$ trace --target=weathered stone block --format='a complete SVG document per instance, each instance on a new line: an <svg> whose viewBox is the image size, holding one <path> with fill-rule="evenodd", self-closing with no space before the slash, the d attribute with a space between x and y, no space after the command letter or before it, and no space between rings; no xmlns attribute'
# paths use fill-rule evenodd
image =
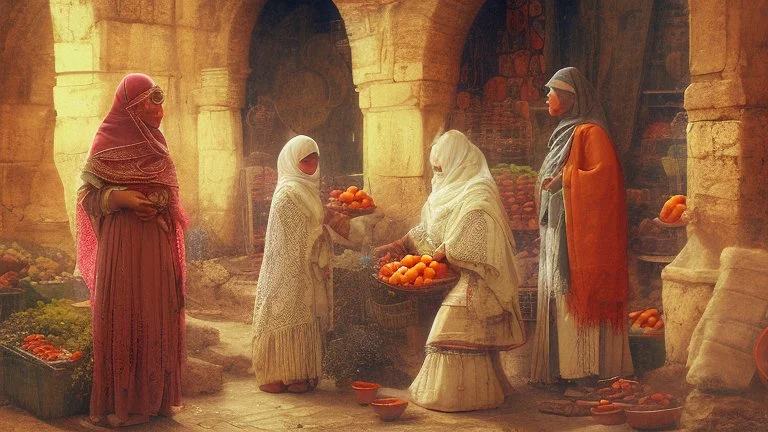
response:
<svg viewBox="0 0 768 432"><path fill-rule="evenodd" d="M675 270L668 266L662 274L663 283L662 302L664 309L666 359L668 363L686 363L688 355L688 346L693 332L711 297L714 284L691 282L673 279Z"/></svg>
<svg viewBox="0 0 768 432"><path fill-rule="evenodd" d="M63 87L58 85L53 89L54 103L57 115L57 122L59 118L67 118L98 117L101 121L111 106L115 89L118 84L100 82L91 85L83 86L71 86ZM85 129L80 129L78 133L82 135ZM97 129L93 129L94 134Z"/></svg>
<svg viewBox="0 0 768 432"><path fill-rule="evenodd" d="M381 112L368 112L365 117L364 128L366 148L366 167L370 173L383 176L402 177L418 177L423 175L425 166L424 119L422 113L415 109Z"/></svg>
<svg viewBox="0 0 768 432"><path fill-rule="evenodd" d="M41 105L26 105L16 104L12 105L2 104L0 108L0 122L3 126L0 132L0 162L33 162L40 161L44 154L44 147L46 143L50 145L53 132L53 114L52 107Z"/></svg>
<svg viewBox="0 0 768 432"><path fill-rule="evenodd" d="M223 385L223 367L192 357L188 357L185 368L182 374L182 392L184 396L192 396L200 394L211 394L219 392Z"/></svg>
<svg viewBox="0 0 768 432"><path fill-rule="evenodd" d="M220 334L219 330L213 327L206 325L203 321L187 318L186 325L186 341L188 353L196 353L208 347L220 343Z"/></svg>
<svg viewBox="0 0 768 432"><path fill-rule="evenodd" d="M54 43L85 41L91 37L95 20L94 19L94 10L96 6L90 2L67 0L51 0L50 4Z"/></svg>
<svg viewBox="0 0 768 432"><path fill-rule="evenodd" d="M688 185L689 195L693 195L702 194L729 200L737 200L739 197L739 188L743 174L737 157L725 156L710 156L701 158L692 156L688 158L687 162L688 170Z"/></svg>
<svg viewBox="0 0 768 432"><path fill-rule="evenodd" d="M371 86L366 89L370 92L371 107L409 106L412 106L418 103L416 96L412 87L418 86L415 83L405 82L404 83L376 84Z"/></svg>
<svg viewBox="0 0 768 432"><path fill-rule="evenodd" d="M737 12L728 8L728 3L721 0L696 0L689 2L690 20L690 69L692 75L700 75L721 72L725 69L727 58L727 48L728 33L727 22L730 15Z"/></svg>
<svg viewBox="0 0 768 432"><path fill-rule="evenodd" d="M67 42L63 43L58 43L54 44L55 62L55 69L57 73L75 72L84 71L91 71L95 70L93 45L89 42Z"/></svg>
<svg viewBox="0 0 768 432"><path fill-rule="evenodd" d="M685 92L685 109L689 111L689 121L698 121L696 110L729 107L739 107L746 104L746 98L741 80L737 78L727 79L696 82L689 85Z"/></svg>

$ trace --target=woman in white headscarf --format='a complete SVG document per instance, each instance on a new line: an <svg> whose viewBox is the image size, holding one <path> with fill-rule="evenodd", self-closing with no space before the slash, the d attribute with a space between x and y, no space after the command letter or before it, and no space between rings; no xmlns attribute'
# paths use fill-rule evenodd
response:
<svg viewBox="0 0 768 432"><path fill-rule="evenodd" d="M321 373L322 348L325 331L332 323L331 241L327 230L322 224L324 213L319 191L319 150L315 141L301 134L287 142L278 157L278 180L272 201L267 227L263 262L258 279L253 320L253 338L252 353L253 367L261 390L274 393L285 391L299 393L311 390L316 386Z"/></svg>
<svg viewBox="0 0 768 432"><path fill-rule="evenodd" d="M402 239L377 249L377 255L392 253L399 255L409 252L432 255L436 259L446 259L451 267L461 274L458 283L446 296L437 314L427 341L425 362L410 388L410 401L429 409L452 412L493 408L502 404L511 387L501 367L499 352L523 345L525 338L518 298L518 268L514 260L514 242L496 185L490 173L484 155L460 132L452 130L442 135L431 150L430 161L433 168L432 191L422 210L420 223Z"/></svg>

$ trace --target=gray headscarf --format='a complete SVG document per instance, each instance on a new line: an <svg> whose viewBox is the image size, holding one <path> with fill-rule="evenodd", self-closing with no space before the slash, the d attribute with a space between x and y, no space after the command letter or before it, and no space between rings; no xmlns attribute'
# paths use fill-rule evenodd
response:
<svg viewBox="0 0 768 432"><path fill-rule="evenodd" d="M539 186L542 180L548 177L554 177L563 167L567 161L570 152L574 130L578 125L586 123L594 123L599 125L608 132L605 115L594 88L578 69L571 67L567 67L556 72L545 86L560 91L569 92L575 96L574 103L570 110L566 112L555 129L549 141L549 151L540 169L538 182Z"/></svg>

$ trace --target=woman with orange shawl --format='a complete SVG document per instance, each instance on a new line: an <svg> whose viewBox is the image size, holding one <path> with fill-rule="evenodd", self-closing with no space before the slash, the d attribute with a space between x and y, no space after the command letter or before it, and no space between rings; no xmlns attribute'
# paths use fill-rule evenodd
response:
<svg viewBox="0 0 768 432"><path fill-rule="evenodd" d="M532 382L552 383L559 378L567 380L633 374L627 335L625 313L628 290L627 255L627 211L622 172L615 148L607 132L604 114L593 87L577 69L569 67L558 71L547 84L549 115L562 118L549 141L549 150L539 174L538 189L541 250L539 276L537 324L533 347Z"/></svg>
<svg viewBox="0 0 768 432"><path fill-rule="evenodd" d="M124 426L145 422L153 415L171 415L181 403L181 372L185 360L184 301L185 266L183 229L187 220L180 204L176 172L163 135L158 128L163 116L164 93L147 75L130 73L119 84L111 109L98 130L82 175L84 182L78 197L77 218L78 266L90 290L93 321L94 374L90 408L91 418L94 423Z"/></svg>

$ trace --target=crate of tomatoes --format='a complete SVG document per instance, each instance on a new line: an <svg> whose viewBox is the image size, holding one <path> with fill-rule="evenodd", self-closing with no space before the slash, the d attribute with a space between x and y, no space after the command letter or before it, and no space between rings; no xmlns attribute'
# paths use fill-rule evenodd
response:
<svg viewBox="0 0 768 432"><path fill-rule="evenodd" d="M77 392L73 379L72 368L84 355L78 351L73 353L55 346L47 341L44 335L28 335L20 346L0 345L4 370L3 385L6 396L16 405L28 411L40 419L49 420L87 412L88 398Z"/></svg>

